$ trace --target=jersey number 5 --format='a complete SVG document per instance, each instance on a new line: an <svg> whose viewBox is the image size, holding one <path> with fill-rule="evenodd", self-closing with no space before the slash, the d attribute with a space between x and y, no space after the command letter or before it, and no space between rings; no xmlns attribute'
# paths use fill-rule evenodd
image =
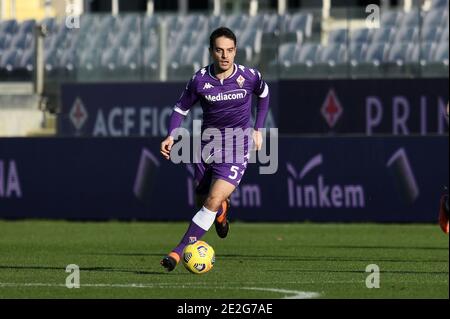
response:
<svg viewBox="0 0 450 319"><path fill-rule="evenodd" d="M237 166L232 166L230 169L233 174L228 176L228 178L229 178L233 180L237 178L238 174L239 167Z"/></svg>

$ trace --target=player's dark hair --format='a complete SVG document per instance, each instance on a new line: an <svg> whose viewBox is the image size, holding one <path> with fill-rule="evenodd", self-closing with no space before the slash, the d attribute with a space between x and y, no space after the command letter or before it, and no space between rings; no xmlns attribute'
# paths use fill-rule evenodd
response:
<svg viewBox="0 0 450 319"><path fill-rule="evenodd" d="M212 49L215 43L215 40L220 37L225 37L234 41L235 47L237 43L236 37L232 30L228 29L230 28L223 27L219 27L211 33L210 38L210 48Z"/></svg>

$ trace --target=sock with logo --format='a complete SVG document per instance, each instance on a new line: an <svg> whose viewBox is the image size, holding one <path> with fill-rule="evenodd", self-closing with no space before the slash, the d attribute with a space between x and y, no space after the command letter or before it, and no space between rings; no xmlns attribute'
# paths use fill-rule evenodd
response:
<svg viewBox="0 0 450 319"><path fill-rule="evenodd" d="M214 222L217 212L211 211L204 207L202 207L193 218L189 226L187 231L176 248L171 251L174 252L181 257L184 249L188 244L195 241L200 240L203 236L210 228Z"/></svg>

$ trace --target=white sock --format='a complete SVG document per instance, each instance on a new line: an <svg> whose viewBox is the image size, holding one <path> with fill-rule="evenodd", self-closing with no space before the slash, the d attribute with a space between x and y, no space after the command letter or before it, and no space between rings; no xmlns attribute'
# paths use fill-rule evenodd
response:
<svg viewBox="0 0 450 319"><path fill-rule="evenodd" d="M203 206L192 219L193 222L206 231L208 231L213 224L217 213L209 210Z"/></svg>

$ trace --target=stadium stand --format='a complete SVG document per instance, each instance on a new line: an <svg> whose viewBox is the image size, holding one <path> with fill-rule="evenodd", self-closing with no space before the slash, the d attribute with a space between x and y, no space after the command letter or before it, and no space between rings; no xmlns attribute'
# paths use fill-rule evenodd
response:
<svg viewBox="0 0 450 319"><path fill-rule="evenodd" d="M396 9L384 11L381 16L381 29L372 29L360 27L349 30L342 27L318 30L314 27L314 14L310 12L292 12L282 15L271 13L261 13L255 16L240 14L209 16L197 13L188 15L162 14L147 16L136 14L127 14L118 16L106 15L82 15L80 29L68 29L61 20L46 18L38 22L47 26L48 34L45 43L45 66L47 78L87 81L124 79L129 80L156 80L159 73L159 38L158 27L163 20L169 25L168 35L168 72L171 79L183 79L201 66L208 63L208 37L210 30L224 24L236 31L240 50L237 59L240 63L254 65L264 69L263 61L267 61L267 68L284 76L320 75L325 76L348 76L349 70L353 75L380 74L393 71L393 76L411 69L428 75L435 72L439 75L448 74L448 24L448 1L433 1L428 11L414 10L407 12ZM13 20L0 21L0 79L13 80L30 77L34 69L34 40L33 29L37 22L33 19L20 22ZM325 36L326 42L316 40L323 38L320 33ZM404 68L415 63L416 68Z"/></svg>

